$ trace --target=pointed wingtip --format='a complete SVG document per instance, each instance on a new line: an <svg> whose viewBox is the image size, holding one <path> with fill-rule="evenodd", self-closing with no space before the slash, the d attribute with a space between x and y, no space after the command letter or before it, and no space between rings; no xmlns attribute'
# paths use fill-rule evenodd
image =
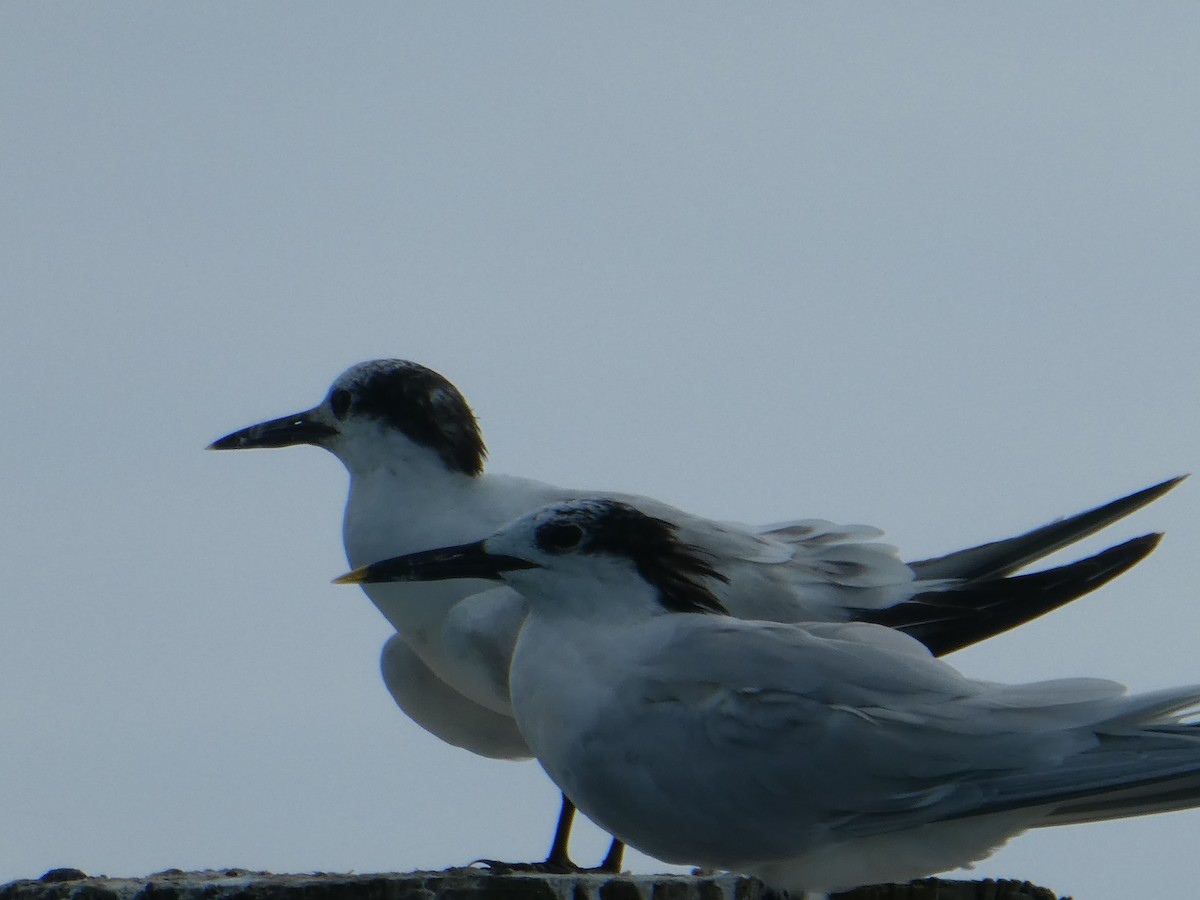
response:
<svg viewBox="0 0 1200 900"><path fill-rule="evenodd" d="M211 442L204 448L207 450L225 450L242 449L244 445L245 430L226 435Z"/></svg>
<svg viewBox="0 0 1200 900"><path fill-rule="evenodd" d="M1143 490L1140 494L1144 495L1148 495L1154 498L1168 492L1185 480L1190 477L1191 473L1182 473Z"/></svg>
<svg viewBox="0 0 1200 900"><path fill-rule="evenodd" d="M1143 508L1166 494L1189 476L1182 474L1083 512L1059 519L1020 535L954 552L941 557L911 562L909 566L923 579L952 578L972 579L998 577L1012 573L1060 549L1092 535L1111 524Z"/></svg>
<svg viewBox="0 0 1200 900"><path fill-rule="evenodd" d="M1130 539L1087 558L1061 566L1028 574L1002 577L967 584L945 592L916 596L910 601L864 616L863 620L898 628L923 642L937 655L944 655L1005 632L1057 609L1096 590L1131 569L1153 552L1163 538L1162 532L1153 532Z"/></svg>
<svg viewBox="0 0 1200 900"><path fill-rule="evenodd" d="M1157 548L1165 536L1165 532L1151 532L1128 540L1098 553L1092 559L1108 558L1113 559L1124 557L1123 561L1119 562L1110 569L1111 574L1104 580L1109 580L1126 571L1148 556Z"/></svg>
<svg viewBox="0 0 1200 900"><path fill-rule="evenodd" d="M1152 532L1133 539L1127 543L1143 541L1152 549L1156 548L1165 536L1165 532Z"/></svg>
<svg viewBox="0 0 1200 900"><path fill-rule="evenodd" d="M1089 512L1100 512L1111 511L1117 514L1110 521L1114 521L1147 505L1171 491L1183 481L1190 477L1190 473L1185 473L1170 478L1099 507Z"/></svg>

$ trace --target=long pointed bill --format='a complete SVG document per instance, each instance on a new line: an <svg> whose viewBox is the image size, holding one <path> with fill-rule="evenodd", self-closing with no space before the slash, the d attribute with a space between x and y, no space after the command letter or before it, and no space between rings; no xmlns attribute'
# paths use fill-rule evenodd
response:
<svg viewBox="0 0 1200 900"><path fill-rule="evenodd" d="M335 584L358 584L396 582L418 582L465 578L500 580L504 572L522 569L539 568L538 564L519 558L488 553L483 541L400 556L358 568L336 579Z"/></svg>
<svg viewBox="0 0 1200 900"><path fill-rule="evenodd" d="M322 440L338 433L335 428L317 420L314 415L315 409L257 424L222 437L207 447L212 450L274 448L306 444L319 444Z"/></svg>

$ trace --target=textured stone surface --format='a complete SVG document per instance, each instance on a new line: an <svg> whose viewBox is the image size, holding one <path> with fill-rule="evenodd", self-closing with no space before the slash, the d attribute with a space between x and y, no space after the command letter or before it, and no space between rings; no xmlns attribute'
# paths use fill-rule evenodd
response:
<svg viewBox="0 0 1200 900"><path fill-rule="evenodd" d="M471 868L432 872L363 875L333 874L278 875L235 869L199 872L166 871L142 878L92 878L77 869L54 869L37 879L15 881L0 887L0 900L247 900L779 900L779 896L752 878L726 875L714 877L673 875L621 876L583 875L497 874ZM909 884L872 887L837 895L837 900L1059 900L1054 893L1019 881L952 882L930 879Z"/></svg>

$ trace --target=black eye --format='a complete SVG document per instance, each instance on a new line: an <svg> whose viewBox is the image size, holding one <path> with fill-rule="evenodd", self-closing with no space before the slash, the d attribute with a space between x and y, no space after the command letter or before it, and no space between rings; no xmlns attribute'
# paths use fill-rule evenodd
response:
<svg viewBox="0 0 1200 900"><path fill-rule="evenodd" d="M352 394L347 390L343 389L339 389L332 392L330 399L330 407L333 414L339 421L343 420L349 411L352 401Z"/></svg>
<svg viewBox="0 0 1200 900"><path fill-rule="evenodd" d="M583 529L577 525L573 524L549 522L536 530L536 543L539 548L550 553L561 554L572 550L579 546L582 541L584 534Z"/></svg>

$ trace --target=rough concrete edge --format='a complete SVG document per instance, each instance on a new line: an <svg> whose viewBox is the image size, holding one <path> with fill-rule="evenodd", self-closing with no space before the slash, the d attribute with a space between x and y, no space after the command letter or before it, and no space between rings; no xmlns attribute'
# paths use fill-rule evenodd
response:
<svg viewBox="0 0 1200 900"><path fill-rule="evenodd" d="M778 900L779 895L754 878L735 875L593 875L499 874L476 868L455 868L446 870L372 874L336 873L277 874L241 869L229 869L186 872L174 868L138 878L91 877L76 869L54 869L37 879L18 880L0 886L0 900ZM835 900L1067 900L1044 888L1016 880L949 881L926 879L908 884L872 886L837 895Z"/></svg>

